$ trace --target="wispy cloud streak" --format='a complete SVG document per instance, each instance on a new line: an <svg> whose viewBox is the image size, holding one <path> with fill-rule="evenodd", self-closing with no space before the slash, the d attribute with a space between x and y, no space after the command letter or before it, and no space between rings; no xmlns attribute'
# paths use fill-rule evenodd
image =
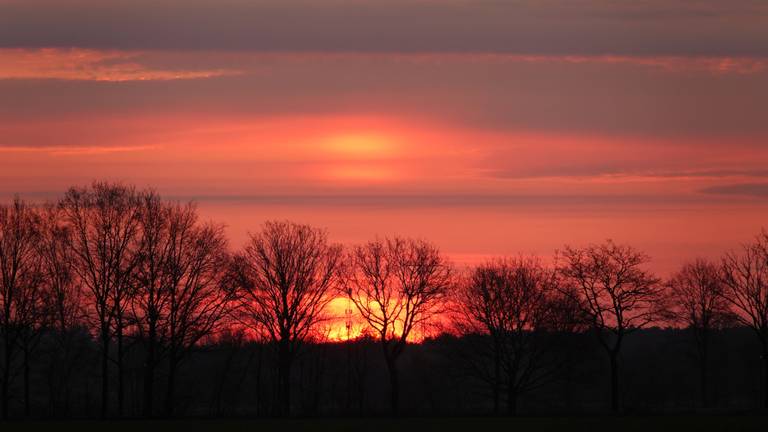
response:
<svg viewBox="0 0 768 432"><path fill-rule="evenodd" d="M77 48L67 49L44 48L40 49L26 49L12 48L10 49L0 49L0 79L47 79L118 82L133 81L159 81L208 78L239 74L237 70L225 69L186 70L180 69L161 69L141 63L142 52L82 49Z"/></svg>
<svg viewBox="0 0 768 432"><path fill-rule="evenodd" d="M123 153L144 151L157 149L159 147L154 145L132 146L43 146L39 147L19 146L4 146L0 145L0 153L37 153L48 154L54 156L71 156L94 155L117 153Z"/></svg>

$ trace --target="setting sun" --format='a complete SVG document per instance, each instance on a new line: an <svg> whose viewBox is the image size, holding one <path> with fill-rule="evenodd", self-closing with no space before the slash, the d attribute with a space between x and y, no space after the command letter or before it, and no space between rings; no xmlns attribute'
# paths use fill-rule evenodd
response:
<svg viewBox="0 0 768 432"><path fill-rule="evenodd" d="M386 159L396 157L398 149L392 139L380 134L360 133L354 134L344 134L338 135L328 138L325 142L324 148L332 155L345 159Z"/></svg>

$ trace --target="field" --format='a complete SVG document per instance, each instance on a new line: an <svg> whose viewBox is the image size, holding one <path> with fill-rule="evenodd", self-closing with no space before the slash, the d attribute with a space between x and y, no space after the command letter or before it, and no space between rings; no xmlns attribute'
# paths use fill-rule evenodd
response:
<svg viewBox="0 0 768 432"><path fill-rule="evenodd" d="M137 432L164 431L215 431L219 432L238 431L279 432L307 431L330 432L369 432L388 431L407 432L440 431L444 432L457 431L467 432L496 431L544 432L553 431L610 431L614 432L651 431L720 431L727 432L768 430L768 417L752 416L660 416L628 417L569 417L481 418L366 418L266 420L182 420L160 421L115 421L7 423L2 425L2 431L54 430L64 428L81 432L92 431L130 431Z"/></svg>

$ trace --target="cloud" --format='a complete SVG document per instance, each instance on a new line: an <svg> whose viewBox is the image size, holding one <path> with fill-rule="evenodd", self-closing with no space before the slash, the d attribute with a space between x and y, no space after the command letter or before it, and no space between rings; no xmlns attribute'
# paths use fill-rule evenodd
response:
<svg viewBox="0 0 768 432"><path fill-rule="evenodd" d="M387 1L363 0L259 0L110 0L0 0L0 45L7 47L78 47L133 50L137 49L357 52L479 52L555 55L595 55L768 56L768 4L757 0L731 0L726 3L719 0L651 0L640 2L597 0L558 1L554 0L391 0Z"/></svg>
<svg viewBox="0 0 768 432"><path fill-rule="evenodd" d="M523 208L538 206L588 206L604 204L620 204L629 205L680 203L685 202L692 203L701 202L701 198L690 196L654 196L628 193L623 195L593 194L506 194L502 195L480 194L372 194L360 195L354 194L332 195L326 194L304 195L177 195L169 197L178 200L191 200L204 203L221 203L272 206L339 207L370 208L448 208L519 207Z"/></svg>
<svg viewBox="0 0 768 432"><path fill-rule="evenodd" d="M239 71L223 69L193 70L165 69L154 68L141 63L142 52L109 51L85 49L20 49L0 49L0 79L51 79L85 81L123 82L128 81L160 81L207 78L229 75L236 75Z"/></svg>
<svg viewBox="0 0 768 432"><path fill-rule="evenodd" d="M660 180L682 180L691 179L702 180L741 177L761 178L768 177L768 170L762 169L708 169L690 170L683 167L673 169L663 166L669 164L661 158L654 163L661 166L653 167L653 163L640 163L645 167L622 167L620 163L608 161L596 161L588 163L540 167L525 171L511 169L507 170L488 170L489 174L494 177L505 179L567 178L595 178L632 179L645 181Z"/></svg>
<svg viewBox="0 0 768 432"><path fill-rule="evenodd" d="M514 56L522 61L539 62L589 63L604 64L626 64L651 67L673 72L687 72L706 71L716 74L726 74L730 73L743 74L761 73L768 68L768 59L761 58L715 57L653 56L628 56L602 55L600 56Z"/></svg>
<svg viewBox="0 0 768 432"><path fill-rule="evenodd" d="M159 147L153 145L133 146L23 146L5 146L0 143L0 154L5 153L41 153L48 154L52 156L74 156L95 155L115 153L122 153L154 150Z"/></svg>
<svg viewBox="0 0 768 432"><path fill-rule="evenodd" d="M750 196L753 197L768 197L768 183L745 183L743 184L736 184L716 186L709 187L701 190L704 194L723 195Z"/></svg>
<svg viewBox="0 0 768 432"><path fill-rule="evenodd" d="M746 59L702 59L619 57L572 57L458 54L400 55L344 54L322 55L318 53L278 54L150 51L130 60L154 71L242 71L239 75L221 76L215 79L181 79L165 81L104 82L61 80L0 80L0 119L8 121L29 118L60 118L64 115L84 115L154 113L201 114L217 116L257 117L308 115L366 115L395 116L489 130L520 130L628 135L691 135L711 137L768 135L768 106L763 102L768 99L768 69ZM723 68L732 72L715 72Z"/></svg>

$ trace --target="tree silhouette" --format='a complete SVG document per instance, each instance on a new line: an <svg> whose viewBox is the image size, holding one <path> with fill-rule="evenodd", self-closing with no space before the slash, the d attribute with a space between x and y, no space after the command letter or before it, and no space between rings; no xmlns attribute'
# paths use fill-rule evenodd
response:
<svg viewBox="0 0 768 432"><path fill-rule="evenodd" d="M137 249L137 264L133 274L134 291L131 306L132 318L138 337L145 344L143 410L144 416L153 416L154 410L156 370L161 361L166 360L169 366L164 411L169 415L173 413L174 391L178 366L191 348L202 338L211 334L224 315L228 297L220 283L228 262L227 245L221 225L199 225L195 205L164 202L157 193L149 191L141 195L141 209L139 213L139 237Z"/></svg>
<svg viewBox="0 0 768 432"><path fill-rule="evenodd" d="M143 415L150 418L153 414L155 379L155 371L162 357L161 348L167 337L166 318L170 292L168 288L169 274L174 245L169 236L170 216L170 207L164 203L155 192L147 192L140 197L139 232L136 253L137 264L132 277L135 290L131 307L132 320L140 340L144 343L145 349L143 391Z"/></svg>
<svg viewBox="0 0 768 432"><path fill-rule="evenodd" d="M455 322L462 333L485 335L490 342L492 370L489 376L492 387L495 414L499 411L501 389L507 387L507 412L514 415L517 410L517 400L520 395L537 387L551 377L554 367L545 357L550 347L547 332L555 326L553 311L559 310L552 307L556 297L556 280L554 272L543 267L537 258L518 257L493 260L474 268L467 279L459 285L455 298L456 307ZM472 369L484 371L481 365Z"/></svg>
<svg viewBox="0 0 768 432"><path fill-rule="evenodd" d="M50 366L51 397L54 410L61 405L64 409L63 414L68 414L67 410L70 402L70 384L71 377L82 355L82 350L78 346L78 333L84 324L83 294L81 285L77 282L74 269L75 259L72 247L72 232L64 222L62 209L58 205L46 204L41 211L41 236L37 246L37 252L40 256L43 275L43 290L47 300L47 324L54 336L55 347Z"/></svg>
<svg viewBox="0 0 768 432"><path fill-rule="evenodd" d="M354 248L349 257L345 276L344 291L379 340L390 377L390 403L393 413L397 413L399 408L399 382L397 361L405 349L409 337L416 326L427 322L437 313L448 292L452 279L452 267L435 246L423 240L396 238L376 240Z"/></svg>
<svg viewBox="0 0 768 432"><path fill-rule="evenodd" d="M34 277L19 285L17 295L16 308L16 330L19 334L17 341L23 355L22 369L24 396L24 417L31 417L31 364L49 315L45 311L47 300L44 295L43 286L43 274L40 268L39 256L35 259Z"/></svg>
<svg viewBox="0 0 768 432"><path fill-rule="evenodd" d="M97 182L88 188L70 188L61 202L65 220L72 231L72 249L76 258L74 268L79 282L85 286L89 295L89 309L92 313L101 344L101 418L108 416L110 346L113 334L117 344L116 362L118 371L118 414L122 416L124 395L124 373L123 369L125 314L130 300L131 276L137 263L135 249L139 226L139 198L134 188L123 185Z"/></svg>
<svg viewBox="0 0 768 432"><path fill-rule="evenodd" d="M651 323L662 316L664 298L659 279L642 267L650 261L649 256L626 245L618 245L609 240L605 243L578 248L567 246L562 253L560 271L565 280L564 294L575 296L599 343L608 356L610 364L611 409L615 412L619 412L619 356L625 336Z"/></svg>
<svg viewBox="0 0 768 432"><path fill-rule="evenodd" d="M337 282L342 253L341 246L329 244L325 231L305 225L288 222L269 221L265 223L261 230L253 235L242 253L236 256L234 264L235 282L241 321L255 331L266 335L278 348L278 391L276 415L290 415L290 395L291 369L300 346L310 337L314 325L323 319L323 309L331 299L330 295Z"/></svg>
<svg viewBox="0 0 768 432"><path fill-rule="evenodd" d="M708 374L710 343L712 331L721 328L733 322L733 315L730 310L730 305L723 296L723 287L718 266L712 262L702 259L698 259L692 262L687 263L676 273L672 276L668 282L670 302L670 310L673 320L686 326L692 332L695 346L696 358L700 371L700 377L701 403L704 408L708 407Z"/></svg>
<svg viewBox="0 0 768 432"><path fill-rule="evenodd" d="M40 298L39 293L41 282L40 262L35 249L40 237L39 226L40 222L38 213L18 197L9 205L0 205L0 335L3 345L1 402L3 419L8 419L11 379L15 360L20 347L23 351L24 359L25 406L28 415L29 407L29 369L30 327L35 326L40 318L39 314Z"/></svg>
<svg viewBox="0 0 768 432"><path fill-rule="evenodd" d="M223 283L229 259L224 231L221 225L209 223L199 224L195 207L191 205L184 206L172 205L170 212L169 236L171 257L168 263L166 332L168 344L168 380L165 401L165 412L169 415L173 413L176 378L180 364L203 338L211 335L218 329L227 313L233 299L231 291L224 289Z"/></svg>
<svg viewBox="0 0 768 432"><path fill-rule="evenodd" d="M560 251L551 269L535 257L499 258L471 268L460 279L439 249L427 241L395 237L375 240L350 249L346 254L319 229L290 222L266 222L240 253L230 254L223 226L201 221L195 204L168 201L155 192L112 183L95 183L88 187L71 189L56 204L32 205L17 198L0 206L0 415L89 417L98 406L102 415L206 414L211 415L289 415L294 410L305 415L382 409L381 401L363 396L377 379L391 389L386 403L395 414L407 407L400 399L401 385L413 391L407 409L476 413L490 402L482 388L492 391L494 410L515 413L521 396L535 410L577 400L587 405L601 385L591 356L604 356L610 364L611 409L620 410L619 374L625 349L633 353L634 408L669 410L684 391L675 379L700 381L702 406L741 410L754 386L749 367L732 367L756 359L748 343L753 333L760 342L762 387L768 391L768 231L716 263L701 259L686 263L663 284L646 269L650 257L632 247L608 242ZM348 322L362 324L361 338L341 344L329 338L338 324L325 311L328 301L344 295ZM451 317L457 331L426 339L425 326L446 323ZM698 368L689 367L683 351L665 343L694 343ZM712 398L716 380L728 378L729 400ZM627 340L627 335L654 324L668 324L677 328L651 329ZM382 369L371 368L374 357L383 356ZM664 359L651 349L664 341ZM405 351L413 351L412 362L402 361ZM101 384L100 399L90 392ZM714 329L728 337L714 339ZM275 358L261 354L274 348ZM713 369L729 373L709 376ZM355 309L361 320L351 320Z"/></svg>
<svg viewBox="0 0 768 432"><path fill-rule="evenodd" d="M69 226L63 222L62 210L56 205L48 204L42 210L41 236L37 245L37 252L41 258L47 295L50 301L48 311L51 315L50 324L53 328L63 334L82 324L83 315L81 286L76 281L74 265L76 260L72 247L72 232Z"/></svg>
<svg viewBox="0 0 768 432"><path fill-rule="evenodd" d="M752 329L760 344L763 367L763 406L768 409L768 232L763 231L753 242L743 245L740 253L734 252L727 253L723 259L722 266L722 281L725 286L723 295L734 307L738 321Z"/></svg>

